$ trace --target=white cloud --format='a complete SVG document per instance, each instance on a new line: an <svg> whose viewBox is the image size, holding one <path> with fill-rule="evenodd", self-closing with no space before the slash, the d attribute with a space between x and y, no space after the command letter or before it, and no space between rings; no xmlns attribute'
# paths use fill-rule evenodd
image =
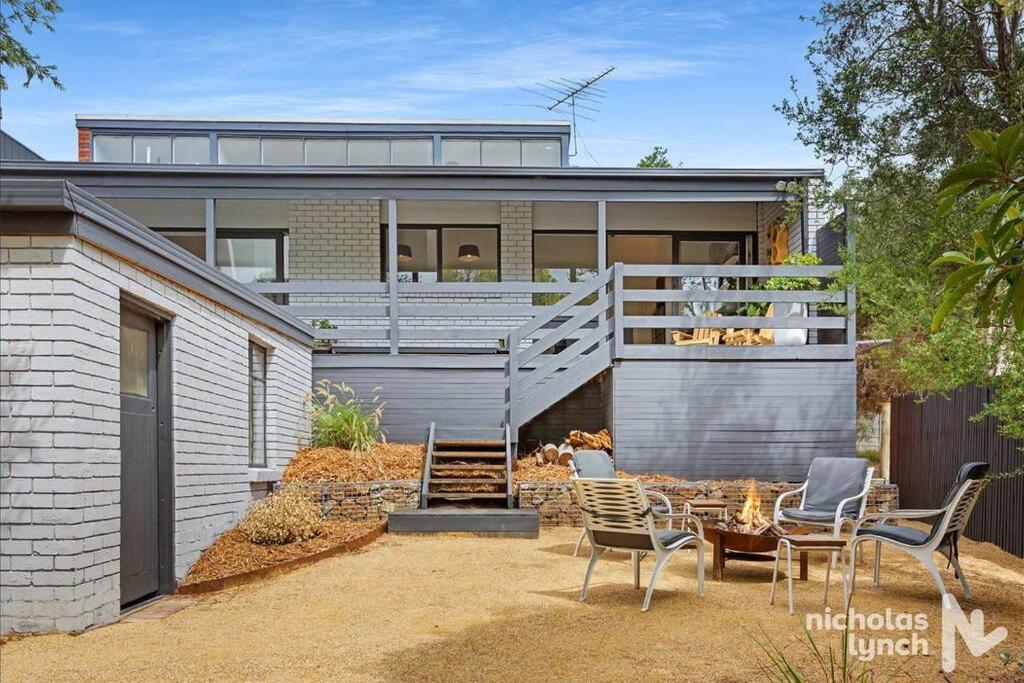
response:
<svg viewBox="0 0 1024 683"><path fill-rule="evenodd" d="M506 89L532 86L535 82L557 77L581 79L593 75L612 65L616 67L614 79L621 81L644 81L704 73L716 65L712 60L679 58L668 55L652 46L617 40L595 40L554 35L549 38L471 53L412 70L393 79L399 86L441 92L461 92Z"/></svg>
<svg viewBox="0 0 1024 683"><path fill-rule="evenodd" d="M61 24L61 28L75 31L111 34L126 37L134 37L143 35L148 32L140 25L134 22L119 20L88 20L73 19Z"/></svg>

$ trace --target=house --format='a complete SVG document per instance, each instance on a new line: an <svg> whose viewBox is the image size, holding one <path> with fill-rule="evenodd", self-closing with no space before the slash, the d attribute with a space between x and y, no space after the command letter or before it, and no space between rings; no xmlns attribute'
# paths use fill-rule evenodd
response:
<svg viewBox="0 0 1024 683"><path fill-rule="evenodd" d="M4 488L3 537L11 545L12 616L67 630L108 619L124 602L125 490L124 450L140 407L129 388L145 363L170 387L171 424L160 422L173 445L157 438L156 482L174 499L174 525L157 513L168 532L142 534L167 546L158 575L164 587L244 508L252 479L273 478L295 446L301 393L323 378L346 383L368 399L377 387L386 406L383 425L392 441L424 441L432 424L439 434L508 434L510 451L562 436L568 429L611 429L619 467L696 478L731 477L800 480L813 456L852 454L856 437L853 317L826 310L825 304L852 305L852 292L752 290L771 276L829 277L835 266L770 266L771 251L814 252L817 233L830 216L778 187L778 181L815 182L821 169L684 169L586 168L572 166L570 124L556 121L290 121L81 115L77 118L79 161L4 161L2 197L4 350ZM729 328L773 330L777 341L795 332L796 343L749 346L681 343ZM140 329L173 346L169 370L156 352L124 347L125 334L142 340ZM70 614L33 610L57 593L67 593ZM751 302L775 307L773 317L749 316ZM256 393L267 401L266 416L251 413ZM265 461L249 461L256 442L264 443Z"/></svg>

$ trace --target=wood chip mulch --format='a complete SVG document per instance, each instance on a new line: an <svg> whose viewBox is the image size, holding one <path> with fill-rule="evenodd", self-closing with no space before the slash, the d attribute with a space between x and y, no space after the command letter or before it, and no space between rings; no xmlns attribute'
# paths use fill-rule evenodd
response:
<svg viewBox="0 0 1024 683"><path fill-rule="evenodd" d="M411 444L381 443L370 451L360 452L334 447L313 447L300 450L288 465L283 474L283 481L287 483L301 482L305 483L383 481L407 479L421 479L426 444Z"/></svg>
<svg viewBox="0 0 1024 683"><path fill-rule="evenodd" d="M566 481L570 479L571 471L568 466L561 466L553 463L542 466L537 463L534 457L519 459L517 467L513 474L516 481ZM619 478L636 479L645 482L657 482L668 483L682 481L677 478L665 475L636 475L618 470L617 474Z"/></svg>
<svg viewBox="0 0 1024 683"><path fill-rule="evenodd" d="M250 543L238 529L233 529L223 534L198 559L183 582L184 586L270 567L292 560L312 555L364 536L380 525L377 521L359 521L329 520L324 522L322 533L315 538L281 545L261 545Z"/></svg>
<svg viewBox="0 0 1024 683"><path fill-rule="evenodd" d="M356 482L413 479L421 479L426 444L408 444L387 443L379 445L369 452L357 452L331 447L307 448L298 452L283 473L283 482L290 483ZM519 460L513 474L514 481L568 481L570 477L570 467L553 464L541 466L530 456ZM637 478L644 482L668 483L682 481L677 478L664 475L635 475L621 471L617 474L623 478ZM488 471L466 470L449 476L460 476L478 478L493 475Z"/></svg>

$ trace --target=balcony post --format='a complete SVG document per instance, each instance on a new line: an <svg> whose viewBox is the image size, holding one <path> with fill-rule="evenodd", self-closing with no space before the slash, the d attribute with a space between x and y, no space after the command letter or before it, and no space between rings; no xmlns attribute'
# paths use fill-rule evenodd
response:
<svg viewBox="0 0 1024 683"><path fill-rule="evenodd" d="M205 254L207 263L214 266L216 265L216 236L215 213L215 204L213 198L207 198L205 201L204 211L205 239Z"/></svg>
<svg viewBox="0 0 1024 683"><path fill-rule="evenodd" d="M389 337L391 354L399 354L398 315L399 311L397 283L398 279L398 272L397 249L398 245L397 228L397 200L388 198L388 227L387 252L388 272L387 276L388 286Z"/></svg>
<svg viewBox="0 0 1024 683"><path fill-rule="evenodd" d="M602 271L608 267L607 260L607 239L606 200L599 200L597 203L597 250L598 272Z"/></svg>

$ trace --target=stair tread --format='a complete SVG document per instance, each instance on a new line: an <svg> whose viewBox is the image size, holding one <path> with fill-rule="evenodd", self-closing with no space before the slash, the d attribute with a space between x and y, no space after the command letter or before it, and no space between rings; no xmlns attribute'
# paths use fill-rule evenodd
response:
<svg viewBox="0 0 1024 683"><path fill-rule="evenodd" d="M435 450L432 454L434 457L472 459L470 458L491 459L504 459L507 455L503 452L463 451L439 451Z"/></svg>
<svg viewBox="0 0 1024 683"><path fill-rule="evenodd" d="M431 464L431 471L438 470L444 471L449 470L506 470L506 465L476 464Z"/></svg>
<svg viewBox="0 0 1024 683"><path fill-rule="evenodd" d="M502 439L444 439L442 440L435 440L435 448L443 446L449 446L465 448L499 448L503 450L506 442Z"/></svg>
<svg viewBox="0 0 1024 683"><path fill-rule="evenodd" d="M501 498L505 498L507 494L503 492L497 493L469 492L428 492L428 498L492 498L496 499Z"/></svg>
<svg viewBox="0 0 1024 683"><path fill-rule="evenodd" d="M505 484L507 479L503 478L461 478L457 477L441 478L436 478L432 476L430 479L430 484L488 484L490 485Z"/></svg>

